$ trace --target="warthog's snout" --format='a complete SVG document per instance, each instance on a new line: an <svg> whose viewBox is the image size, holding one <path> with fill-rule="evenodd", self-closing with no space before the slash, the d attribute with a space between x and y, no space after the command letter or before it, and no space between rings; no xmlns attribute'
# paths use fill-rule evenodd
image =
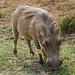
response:
<svg viewBox="0 0 75 75"><path fill-rule="evenodd" d="M63 61L63 59L58 59L57 61L53 60L51 60L47 59L47 63L49 67L51 67L52 70L58 70L61 65Z"/></svg>

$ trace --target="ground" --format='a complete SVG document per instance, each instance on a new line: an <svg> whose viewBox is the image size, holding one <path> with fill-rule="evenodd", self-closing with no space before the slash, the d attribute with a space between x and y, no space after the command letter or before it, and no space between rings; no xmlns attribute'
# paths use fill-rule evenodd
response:
<svg viewBox="0 0 75 75"><path fill-rule="evenodd" d="M15 56L13 53L13 40L14 36L13 38L12 28L11 25L12 27L12 22L11 17L12 13L18 6L29 5L34 6L45 9L46 10L51 14L52 14L53 17L56 22L59 18L61 18L67 16L67 15L75 13L75 0L60 0L62 1L58 0L0 0L0 75L75 75L75 33L69 35L65 35L61 36L62 40L62 44L63 48L65 45L65 49L62 49L60 52L60 57L64 58L64 61L62 65L58 71L51 71L51 69L47 66L46 61L44 57L43 57L45 61L45 63L42 65L39 64L38 59L39 59L38 57L38 53L36 53L36 49L34 43L33 45L33 41L31 42L32 44L33 49L35 53L35 56L30 55L29 50L29 49L26 42L22 36L19 36L18 44L17 51L18 49L18 54Z"/></svg>

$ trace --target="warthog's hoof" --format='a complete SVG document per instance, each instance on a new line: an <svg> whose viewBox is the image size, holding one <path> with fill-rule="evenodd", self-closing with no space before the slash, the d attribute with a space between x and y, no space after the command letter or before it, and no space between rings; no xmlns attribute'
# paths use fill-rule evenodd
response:
<svg viewBox="0 0 75 75"><path fill-rule="evenodd" d="M34 57L34 52L33 51L29 53L32 54Z"/></svg>
<svg viewBox="0 0 75 75"><path fill-rule="evenodd" d="M43 60L39 60L39 63L43 65L44 61Z"/></svg>
<svg viewBox="0 0 75 75"><path fill-rule="evenodd" d="M14 54L17 54L17 51L13 50Z"/></svg>

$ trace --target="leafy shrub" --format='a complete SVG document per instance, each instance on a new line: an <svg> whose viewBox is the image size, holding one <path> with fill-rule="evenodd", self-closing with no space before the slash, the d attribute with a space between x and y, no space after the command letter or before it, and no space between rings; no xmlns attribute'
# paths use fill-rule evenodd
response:
<svg viewBox="0 0 75 75"><path fill-rule="evenodd" d="M61 33L65 34L75 32L75 14L68 16L65 18L60 19L59 22L59 26L61 30Z"/></svg>

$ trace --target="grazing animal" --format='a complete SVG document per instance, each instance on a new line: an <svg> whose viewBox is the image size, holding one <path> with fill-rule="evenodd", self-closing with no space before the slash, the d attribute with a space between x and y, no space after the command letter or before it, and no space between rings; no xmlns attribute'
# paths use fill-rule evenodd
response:
<svg viewBox="0 0 75 75"><path fill-rule="evenodd" d="M37 49L41 49L41 45L43 49L43 53L44 55L47 59L48 66L52 68L52 70L57 70L62 63L62 61L63 60L59 59L59 53L61 42L59 38L58 39L59 30L59 26L56 30L56 24L53 20L52 16L49 14L48 13L48 12L40 8L38 8L26 5L27 6L21 6L16 9L13 13L12 18L13 22L13 26L14 40L14 54L17 53L17 49L16 48L18 36L19 33L23 35L27 41L30 51L30 54L31 52L34 56L34 53L31 46L30 41L33 40L35 45ZM39 52L39 61L42 65L43 63L43 59L41 54Z"/></svg>

